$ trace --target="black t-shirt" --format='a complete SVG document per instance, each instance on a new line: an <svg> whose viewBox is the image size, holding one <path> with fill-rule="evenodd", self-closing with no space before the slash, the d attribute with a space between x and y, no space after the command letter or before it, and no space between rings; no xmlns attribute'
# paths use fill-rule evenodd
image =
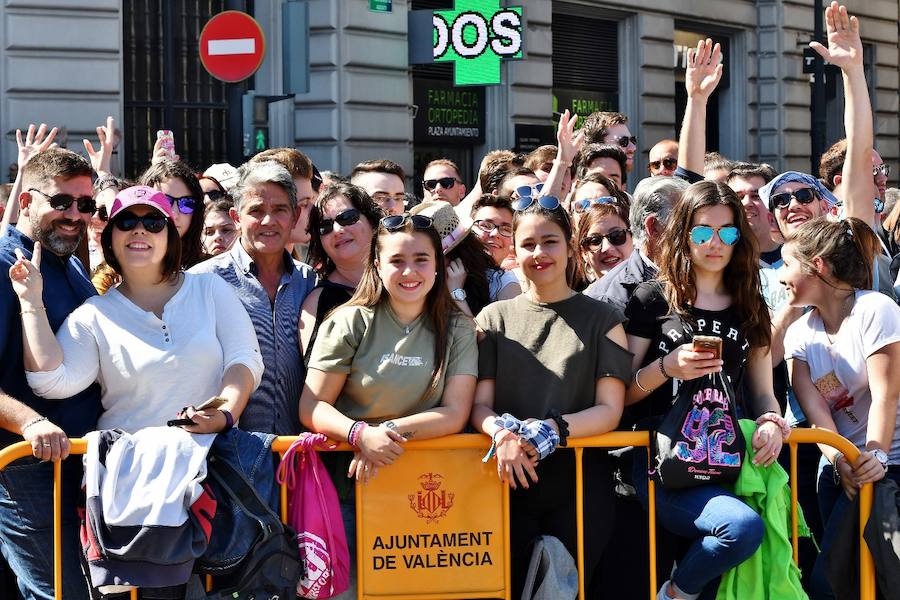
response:
<svg viewBox="0 0 900 600"><path fill-rule="evenodd" d="M638 285L626 308L625 315L628 320L626 332L631 335L652 340L642 363L643 367L674 350L681 345L692 341L694 335L719 336L723 341L723 374L729 378L737 396L738 406L742 405L741 381L750 351L750 345L739 329L740 322L732 306L718 312L691 307L688 312L693 322L683 322L679 315L671 314L659 281L649 281ZM642 401L629 407L621 425L628 429L643 418L664 415L672 403L679 381L673 379L671 383L663 384Z"/></svg>

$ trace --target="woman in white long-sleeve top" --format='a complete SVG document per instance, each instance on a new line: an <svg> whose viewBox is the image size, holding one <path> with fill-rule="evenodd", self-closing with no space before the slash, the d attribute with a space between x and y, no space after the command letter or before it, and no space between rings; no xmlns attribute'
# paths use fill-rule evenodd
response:
<svg viewBox="0 0 900 600"><path fill-rule="evenodd" d="M180 268L180 241L173 221L171 205L163 193L142 185L120 191L110 208L110 226L103 232L102 245L109 264L122 276L122 282L105 295L92 298L70 315L54 337L41 301L40 248L36 245L32 262L21 257L10 269L10 278L20 300L23 323L24 359L28 381L36 393L47 398L65 398L97 381L101 384L103 412L98 422L98 429L118 428L131 432L145 427L163 425L177 415L194 421L184 428L197 434L228 430L239 417L262 375L263 366L254 329L246 312L231 287L215 275L183 273ZM193 407L218 396L219 407L196 411Z"/></svg>

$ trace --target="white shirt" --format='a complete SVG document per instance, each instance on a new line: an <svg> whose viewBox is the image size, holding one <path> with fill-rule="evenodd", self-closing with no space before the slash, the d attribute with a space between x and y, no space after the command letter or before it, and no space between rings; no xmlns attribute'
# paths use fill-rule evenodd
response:
<svg viewBox="0 0 900 600"><path fill-rule="evenodd" d="M889 344L900 342L900 308L885 295L872 291L858 291L853 308L835 336L829 341L821 318L816 310L808 312L790 326L785 337L785 359L795 358L805 361L809 366L811 378L830 409L838 432L861 450L865 448L869 411L872 402L865 359ZM890 464L900 464L900 410L895 419L894 436L889 453Z"/></svg>
<svg viewBox="0 0 900 600"><path fill-rule="evenodd" d="M165 425L182 407L199 404L221 392L223 373L232 365L243 364L253 373L254 388L259 385L263 367L255 331L248 315L233 289L217 275L185 273L182 286L166 304L161 318L138 307L113 287L106 295L92 297L70 314L56 335L64 356L62 365L51 371L26 373L29 384L38 395L55 400L74 395L96 381L101 385L101 399L104 411L98 421L98 429L120 428L131 433L145 427Z"/></svg>

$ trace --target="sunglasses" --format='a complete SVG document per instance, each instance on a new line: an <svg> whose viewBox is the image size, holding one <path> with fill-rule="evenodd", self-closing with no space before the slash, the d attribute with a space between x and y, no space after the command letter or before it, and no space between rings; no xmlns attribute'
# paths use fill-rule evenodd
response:
<svg viewBox="0 0 900 600"><path fill-rule="evenodd" d="M473 224L484 232L489 233L496 229L501 236L509 238L512 237L513 233L512 226L507 224L498 225L489 220L476 220Z"/></svg>
<svg viewBox="0 0 900 600"><path fill-rule="evenodd" d="M873 167L872 171L873 177L877 177L879 173L885 177L889 177L891 173L891 166L885 163L881 163L883 164Z"/></svg>
<svg viewBox="0 0 900 600"><path fill-rule="evenodd" d="M99 207L96 213L97 218L105 222L109 219L108 212L105 205Z"/></svg>
<svg viewBox="0 0 900 600"><path fill-rule="evenodd" d="M384 217L380 220L381 226L389 232L394 232L399 230L404 227L407 222L411 222L415 230L425 230L433 226L433 218L423 215L410 215L407 213L400 215L392 215Z"/></svg>
<svg viewBox="0 0 900 600"><path fill-rule="evenodd" d="M637 140L636 136L623 136L613 139L613 142L623 148L627 148L629 145L629 143L637 145Z"/></svg>
<svg viewBox="0 0 900 600"><path fill-rule="evenodd" d="M188 215L193 213L197 205L197 201L192 196L176 197L166 194L167 197L173 207L177 204L179 212Z"/></svg>
<svg viewBox="0 0 900 600"><path fill-rule="evenodd" d="M514 200L520 197L524 197L537 196L543 188L543 183L538 183L534 185L518 186L520 187L515 188L511 197Z"/></svg>
<svg viewBox="0 0 900 600"><path fill-rule="evenodd" d="M209 200L214 202L225 198L226 193L220 190L213 190L206 192L204 194Z"/></svg>
<svg viewBox="0 0 900 600"><path fill-rule="evenodd" d="M729 246L735 245L740 238L740 230L734 226L727 226L716 228L704 225L694 226L690 231L690 238L693 243L697 245L702 245L707 243L712 240L713 236L717 234L721 242Z"/></svg>
<svg viewBox="0 0 900 600"><path fill-rule="evenodd" d="M593 205L615 204L617 202L615 198L607 196L595 198L578 200L572 203L573 208L576 213L580 214L585 212Z"/></svg>
<svg viewBox="0 0 900 600"><path fill-rule="evenodd" d="M810 188L802 188L791 192L786 192L770 196L770 206L776 209L782 209L788 207L793 198L800 204L805 205L812 203L818 197L814 189Z"/></svg>
<svg viewBox="0 0 900 600"><path fill-rule="evenodd" d="M77 209L79 213L86 214L92 214L97 210L96 203L93 197L89 196L83 196L75 197L69 194L56 194L52 196L31 187L28 192L35 192L47 198L51 207L55 210L63 212L69 209L73 203L77 203Z"/></svg>
<svg viewBox="0 0 900 600"><path fill-rule="evenodd" d="M669 170L674 170L677 166L677 159L673 158L666 158L661 160L656 161L652 161L648 163L648 167L651 172L659 170L661 166Z"/></svg>
<svg viewBox="0 0 900 600"><path fill-rule="evenodd" d="M450 190L460 181L452 177L442 177L444 178L432 179L427 179L423 181L424 188L428 191L434 191L439 184L444 189Z"/></svg>
<svg viewBox="0 0 900 600"><path fill-rule="evenodd" d="M594 252L598 250L602 247L603 240L606 239L614 246L621 246L626 243L627 239L628 231L621 228L616 228L609 231L606 235L598 234L593 234L583 239L580 244L582 248Z"/></svg>
<svg viewBox="0 0 900 600"><path fill-rule="evenodd" d="M320 236L326 236L333 232L334 223L337 223L343 227L347 227L357 223L361 219L361 214L359 210L355 208L349 208L336 215L334 219L328 218L323 218L319 224L318 228Z"/></svg>
<svg viewBox="0 0 900 600"><path fill-rule="evenodd" d="M526 210L536 202L543 209L549 211L554 211L560 208L560 201L555 196L541 196L536 198L532 196L521 196L512 202L512 208L517 212L522 212Z"/></svg>
<svg viewBox="0 0 900 600"><path fill-rule="evenodd" d="M142 216L138 216L129 211L125 211L116 216L113 220L113 225L119 230L125 232L132 231L137 227L138 223L142 224L145 230L149 233L159 233L166 227L167 217L159 214L149 214Z"/></svg>

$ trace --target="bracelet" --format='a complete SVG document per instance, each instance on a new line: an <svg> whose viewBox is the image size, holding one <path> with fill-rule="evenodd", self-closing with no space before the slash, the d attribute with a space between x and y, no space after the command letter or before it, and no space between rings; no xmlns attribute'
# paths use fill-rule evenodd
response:
<svg viewBox="0 0 900 600"><path fill-rule="evenodd" d="M218 409L224 415L226 420L226 424L225 428L220 431L224 433L232 429L234 425L234 418L232 414L229 410L223 409Z"/></svg>
<svg viewBox="0 0 900 600"><path fill-rule="evenodd" d="M26 423L21 429L21 432L24 433L26 429L40 422L44 421L48 421L48 418L44 416L40 416L34 418Z"/></svg>
<svg viewBox="0 0 900 600"><path fill-rule="evenodd" d="M348 438L347 439L349 444L354 447L358 447L359 438L362 431L368 424L363 421L356 421L352 426L348 434Z"/></svg>
<svg viewBox="0 0 900 600"><path fill-rule="evenodd" d="M781 430L784 442L790 435L791 429L786 420L774 411L770 411L765 413L756 419L756 425L759 426L766 422L771 422L776 424Z"/></svg>
<svg viewBox="0 0 900 600"><path fill-rule="evenodd" d="M559 446L566 447L567 445L567 438L569 435L568 425L567 423L559 411L555 409L551 409L547 414L546 419L551 419L556 423L559 430Z"/></svg>
<svg viewBox="0 0 900 600"><path fill-rule="evenodd" d="M634 381L638 388L643 392L648 394L652 391L645 388L641 385L641 384L639 380L639 376L642 370L642 368L641 367L634 375Z"/></svg>
<svg viewBox="0 0 900 600"><path fill-rule="evenodd" d="M38 307L34 307L30 309L24 309L20 311L20 314L33 313L38 313L42 311L46 312L46 308L45 306L42 306Z"/></svg>
<svg viewBox="0 0 900 600"><path fill-rule="evenodd" d="M671 380L672 376L668 374L665 368L664 363L664 357L666 356L660 356L658 361L659 365L659 367L661 374L666 378Z"/></svg>

